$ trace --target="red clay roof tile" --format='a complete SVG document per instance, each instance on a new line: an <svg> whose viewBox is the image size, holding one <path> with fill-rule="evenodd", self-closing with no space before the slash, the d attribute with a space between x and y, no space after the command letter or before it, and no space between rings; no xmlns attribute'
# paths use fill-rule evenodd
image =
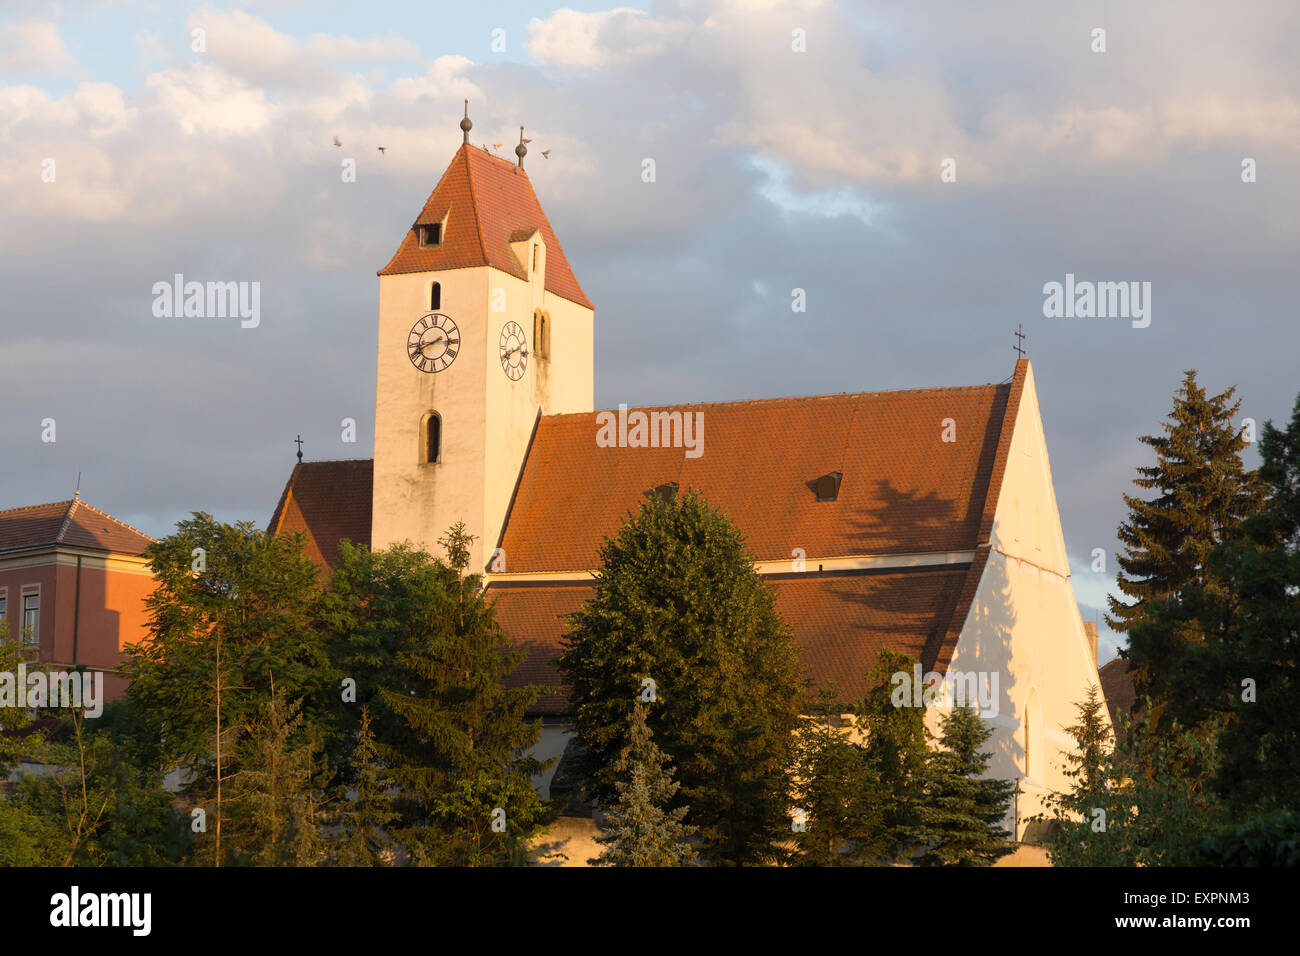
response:
<svg viewBox="0 0 1300 956"><path fill-rule="evenodd" d="M646 491L668 481L701 492L737 524L759 561L790 560L796 547L811 557L973 550L991 527L990 480L1009 446L1010 426L1004 420L1013 385L990 385L669 407L643 410L694 413L703 417L703 455L689 459L682 448L618 448L597 446L597 413L544 416L540 420L501 542L511 573L595 569L602 539L615 533ZM832 471L843 474L837 501L818 502L811 482ZM955 422L955 442L943 442L944 419Z"/></svg>
<svg viewBox="0 0 1300 956"><path fill-rule="evenodd" d="M590 309L595 307L586 297L523 169L473 146L463 145L450 163L390 262L377 274L381 275L457 269L489 265L520 279L527 279L527 271L511 249L510 242L525 238L540 229L546 244L545 290ZM447 220L440 246L420 249L416 226L442 222Z"/></svg>
<svg viewBox="0 0 1300 956"><path fill-rule="evenodd" d="M338 560L338 543L344 538L369 547L371 531L373 460L335 460L296 463L267 529L270 534L301 532L306 536L306 552L319 566L333 566Z"/></svg>
<svg viewBox="0 0 1300 956"><path fill-rule="evenodd" d="M882 648L906 653L920 660L925 670L934 669L937 655L951 656L949 623L954 611L954 600L969 577L966 565L948 566L881 573L816 573L781 575L768 579L774 589L777 610L790 625L798 645L801 662L810 681L809 697L821 688L834 686L839 701L848 704L864 695L866 677ZM563 688L564 678L554 662L563 649L561 639L568 629L565 617L593 595L592 587L566 584L548 585L492 582L488 589L499 623L528 656L507 680L512 687L531 683ZM553 694L539 700L532 710L540 715L565 713L565 694Z"/></svg>
<svg viewBox="0 0 1300 956"><path fill-rule="evenodd" d="M119 554L139 555L155 540L125 523L87 504L78 498L66 501L23 507L0 511L0 552L18 549L59 545Z"/></svg>

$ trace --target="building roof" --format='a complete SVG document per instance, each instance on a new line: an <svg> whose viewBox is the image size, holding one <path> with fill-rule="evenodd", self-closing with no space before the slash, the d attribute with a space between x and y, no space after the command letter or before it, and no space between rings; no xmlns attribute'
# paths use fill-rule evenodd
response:
<svg viewBox="0 0 1300 956"><path fill-rule="evenodd" d="M11 551L61 546L129 555L141 555L154 539L125 523L87 504L78 497L69 500L0 511L0 553Z"/></svg>
<svg viewBox="0 0 1300 956"><path fill-rule="evenodd" d="M957 634L971 602L965 587L970 567L965 565L874 572L815 572L767 577L774 591L776 608L793 630L811 697L822 688L834 687L841 702L859 700L866 691L865 678L883 648L908 654L920 660L925 670L945 669L956 643L948 638L955 620ZM561 689L566 682L554 661L563 650L561 639L568 629L565 617L593 596L593 587L575 584L519 584L494 581L487 588L500 624L525 652L525 660L507 679L512 686L535 684ZM542 714L563 713L567 701L563 692L542 696L531 711Z"/></svg>
<svg viewBox="0 0 1300 956"><path fill-rule="evenodd" d="M1015 414L1006 415L1010 399L1018 401L1023 369L1010 384L677 406L642 411L696 415L703 425L703 455L686 458L683 448L600 447L596 442L598 413L545 416L539 420L501 542L510 573L596 569L602 541L617 532L644 492L668 482L699 491L739 527L758 561L790 561L796 548L810 558L973 550L988 537L992 522L991 489L998 489ZM837 501L818 501L812 483L832 471L842 474ZM943 441L945 419L955 423L955 441Z"/></svg>
<svg viewBox="0 0 1300 956"><path fill-rule="evenodd" d="M595 308L582 289L522 167L467 144L460 147L389 263L377 274L386 275L490 266L526 281L529 273L511 248L510 242L526 239L540 229L546 245L545 290L589 309ZM419 248L416 226L442 223L446 219L441 245L433 248Z"/></svg>
<svg viewBox="0 0 1300 956"><path fill-rule="evenodd" d="M320 566L332 566L338 561L339 543L344 538L369 547L371 531L373 460L333 460L314 462L298 462L291 473L268 527L269 534L301 532L305 535L307 554Z"/></svg>
<svg viewBox="0 0 1300 956"><path fill-rule="evenodd" d="M567 616L591 596L591 585L575 581L518 580L513 575L597 571L602 541L616 534L645 492L667 482L699 491L737 525L757 561L790 562L797 547L810 563L806 573L768 573L778 610L792 627L808 677L816 689L834 685L844 703L862 696L866 674L884 647L917 657L926 670L947 670L987 563L989 540L1029 363L1021 359L1009 384L681 406L659 410L703 414L705 454L686 459L683 448L602 448L596 444L596 413L540 417L502 537L510 578L493 578L488 590L503 628L527 654L509 680L560 688L563 682L555 664ZM289 479L269 531L305 530L314 560L334 563L340 538L369 543L372 462L299 463ZM928 554L913 567L813 570L819 558ZM828 472L842 473L837 501L818 501L812 484ZM563 713L566 699L562 690L538 700L534 713ZM943 441L945 419L952 419L956 441Z"/></svg>
<svg viewBox="0 0 1300 956"><path fill-rule="evenodd" d="M1119 728L1119 717L1130 713L1136 701L1136 692L1129 660L1118 656L1101 667L1098 672L1102 693L1109 711L1113 726Z"/></svg>

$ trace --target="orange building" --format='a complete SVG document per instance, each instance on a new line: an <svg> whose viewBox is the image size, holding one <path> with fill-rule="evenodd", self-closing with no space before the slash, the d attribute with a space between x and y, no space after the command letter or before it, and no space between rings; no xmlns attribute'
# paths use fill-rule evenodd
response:
<svg viewBox="0 0 1300 956"><path fill-rule="evenodd" d="M104 672L106 699L116 699L127 685L117 672L122 649L147 635L145 600L154 590L154 581L142 553L154 539L76 498L72 500L0 511L0 636L23 643L34 660L64 668L82 666Z"/></svg>

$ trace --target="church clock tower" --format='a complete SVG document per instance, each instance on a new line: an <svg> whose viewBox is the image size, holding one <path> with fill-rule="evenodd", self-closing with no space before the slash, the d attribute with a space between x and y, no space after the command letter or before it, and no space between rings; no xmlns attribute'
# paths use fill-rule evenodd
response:
<svg viewBox="0 0 1300 956"><path fill-rule="evenodd" d="M542 414L592 411L594 307L583 292L522 168L527 149L521 139L514 164L469 144L470 119L461 120L463 142L387 266L380 271L378 353L371 544L375 550L406 539L442 557L438 539L459 520L474 537L470 569L509 570L509 554L494 556L537 418Z"/></svg>

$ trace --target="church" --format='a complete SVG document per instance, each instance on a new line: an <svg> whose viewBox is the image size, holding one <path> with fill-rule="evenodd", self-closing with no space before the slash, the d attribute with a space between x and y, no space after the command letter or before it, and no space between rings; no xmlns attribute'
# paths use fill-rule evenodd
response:
<svg viewBox="0 0 1300 956"><path fill-rule="evenodd" d="M459 520L475 538L470 567L481 571L503 629L528 655L512 680L562 687L556 664L566 615L590 598L602 540L615 534L644 495L696 489L738 526L794 635L812 688L835 686L847 711L882 648L907 653L937 674L974 676L986 695L980 713L992 730L990 775L1020 782L1011 823L1020 839L1046 791L1067 787L1062 769L1075 707L1098 681L1096 631L1083 623L1075 600L1031 364L1021 358L1005 383L599 411L594 409L594 305L585 294L524 170L523 141L513 163L470 144L468 114L462 143L379 277L377 380L373 461L298 461L267 529L273 534L303 532L310 556L324 569L334 562L343 538L378 549L406 539L439 555L438 539ZM563 693L539 699L534 712L545 720L538 757L560 756L571 736ZM941 704L926 712L933 730Z"/></svg>

